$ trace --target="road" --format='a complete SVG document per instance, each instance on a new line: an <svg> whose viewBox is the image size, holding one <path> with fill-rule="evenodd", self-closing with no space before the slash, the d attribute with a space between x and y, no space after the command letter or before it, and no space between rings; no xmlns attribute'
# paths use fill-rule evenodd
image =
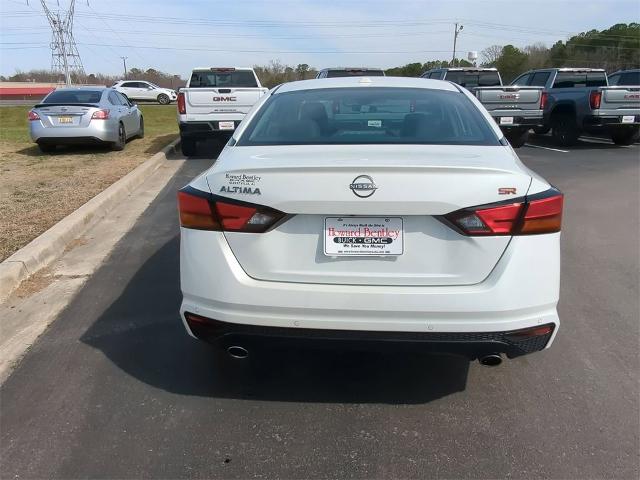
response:
<svg viewBox="0 0 640 480"><path fill-rule="evenodd" d="M331 352L280 351L264 358L234 381L217 371L211 349L186 336L179 319L178 240L175 191L213 162L206 158L190 158L71 304L36 343L1 389L1 478L505 478L639 478L638 303L639 147L618 148L604 142L586 141L566 153L528 146L519 150L522 160L566 193L562 244L563 262L560 310L562 327L552 349L488 368L453 357L421 357ZM539 137L538 145L552 146Z"/></svg>

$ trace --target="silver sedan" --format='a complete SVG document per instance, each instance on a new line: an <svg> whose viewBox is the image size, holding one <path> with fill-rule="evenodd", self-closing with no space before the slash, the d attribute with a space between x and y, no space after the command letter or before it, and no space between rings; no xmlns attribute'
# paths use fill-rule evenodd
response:
<svg viewBox="0 0 640 480"><path fill-rule="evenodd" d="M113 150L123 150L128 139L134 137L142 138L144 134L144 122L141 111L123 95L112 88L93 87L58 88L48 95L28 113L31 138L44 153L54 151L58 145L81 144L109 144Z"/></svg>

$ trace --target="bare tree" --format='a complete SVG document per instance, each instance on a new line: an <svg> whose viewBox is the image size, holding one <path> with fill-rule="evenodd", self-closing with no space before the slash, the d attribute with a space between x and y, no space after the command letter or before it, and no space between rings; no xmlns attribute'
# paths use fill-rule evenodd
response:
<svg viewBox="0 0 640 480"><path fill-rule="evenodd" d="M502 54L503 47L500 45L493 45L486 48L481 52L482 64L484 66L495 66L496 61L499 59Z"/></svg>
<svg viewBox="0 0 640 480"><path fill-rule="evenodd" d="M528 68L531 69L545 68L546 67L551 66L549 62L549 50L544 43L539 42L534 44L526 46L523 51L528 55Z"/></svg>

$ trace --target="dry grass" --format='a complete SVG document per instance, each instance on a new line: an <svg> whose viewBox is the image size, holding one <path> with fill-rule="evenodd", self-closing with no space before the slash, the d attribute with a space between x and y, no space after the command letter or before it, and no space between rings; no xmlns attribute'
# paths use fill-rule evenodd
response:
<svg viewBox="0 0 640 480"><path fill-rule="evenodd" d="M42 154L29 139L26 118L27 107L0 107L0 260L4 259L36 237L164 147L178 135L174 106L142 106L145 122L145 138L131 140L122 152L112 152L105 148L72 148L61 150L54 154Z"/></svg>

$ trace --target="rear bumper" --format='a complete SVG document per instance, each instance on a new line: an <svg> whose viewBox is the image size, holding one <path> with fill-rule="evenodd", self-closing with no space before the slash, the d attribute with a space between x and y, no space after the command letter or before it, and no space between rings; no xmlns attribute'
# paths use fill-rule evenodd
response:
<svg viewBox="0 0 640 480"><path fill-rule="evenodd" d="M234 130L221 130L220 128L219 121L193 122L186 123L180 121L179 126L180 134L182 138L199 139L204 139L224 136L228 137L232 136L235 130L242 120L234 120Z"/></svg>
<svg viewBox="0 0 640 480"><path fill-rule="evenodd" d="M40 145L102 145L109 142L96 137L90 137L83 136L79 137L41 137L35 142Z"/></svg>
<svg viewBox="0 0 640 480"><path fill-rule="evenodd" d="M87 127L44 127L41 121L34 121L30 122L30 134L33 141L39 144L74 144L89 143L116 142L118 138L118 120L110 120L106 121L91 121Z"/></svg>
<svg viewBox="0 0 640 480"><path fill-rule="evenodd" d="M471 343L470 353L491 350L514 356L529 352L525 349L517 350L502 340L506 332L549 324L554 326L553 333L540 348L546 348L551 344L559 323L556 307L559 289L559 234L514 237L502 257L489 276L480 284L464 286L399 286L312 284L257 280L248 276L239 264L222 233L181 229L181 284L183 295L181 314L187 331L195 337L203 332L194 332L185 318L185 311L226 324L217 330L229 339L268 327L286 330L268 331L291 337L313 337L316 331L338 331L357 338L372 336L384 342L405 339L425 349L437 348L441 351L458 351L459 343ZM468 342L460 341L451 334L470 335ZM220 334L207 334L205 338L219 338ZM462 345L462 350L467 350L470 345Z"/></svg>
<svg viewBox="0 0 640 480"><path fill-rule="evenodd" d="M546 347L553 335L555 324L551 323L530 329L496 332L446 332L442 333L424 332L390 332L347 330L307 329L248 325L223 322L185 312L185 319L190 331L195 337L223 348L239 346L249 349L266 345L271 347L286 346L317 348L347 348L355 350L376 351L394 350L453 354L457 354L473 359L493 353L502 353L512 358L542 350Z"/></svg>
<svg viewBox="0 0 640 480"><path fill-rule="evenodd" d="M503 130L513 128L517 128L522 126L526 126L530 127L542 125L543 121L543 114L542 110L520 111L498 110L489 112L494 120ZM507 124L501 124L501 118L513 118L513 123Z"/></svg>
<svg viewBox="0 0 640 480"><path fill-rule="evenodd" d="M610 113L603 111L598 115L594 115L586 116L584 120L584 126L587 127L607 126L616 125L640 125L640 114L632 114L626 115ZM634 116L634 121L629 123L623 123L623 116Z"/></svg>

